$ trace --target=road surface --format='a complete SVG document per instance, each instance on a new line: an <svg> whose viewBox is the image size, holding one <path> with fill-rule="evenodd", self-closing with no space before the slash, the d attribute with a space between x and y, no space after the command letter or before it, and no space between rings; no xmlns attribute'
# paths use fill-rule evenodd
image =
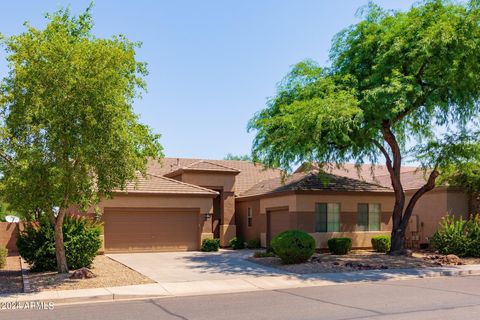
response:
<svg viewBox="0 0 480 320"><path fill-rule="evenodd" d="M0 311L0 319L32 320L62 319L111 320L132 319L139 320L160 319L189 320L200 319L211 320L222 319L273 319L277 320L304 319L376 319L381 320L420 319L424 320L455 319L480 319L480 276L471 276L467 277L451 277L396 281L389 281L281 290L189 297L164 298L160 299L55 306L54 310L30 311Z"/></svg>

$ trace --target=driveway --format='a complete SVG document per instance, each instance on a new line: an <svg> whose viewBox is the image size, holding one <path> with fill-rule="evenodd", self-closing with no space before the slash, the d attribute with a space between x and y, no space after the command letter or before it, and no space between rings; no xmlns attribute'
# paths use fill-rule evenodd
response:
<svg viewBox="0 0 480 320"><path fill-rule="evenodd" d="M169 283L195 281L210 280L223 280L243 278L247 277L276 276L288 274L279 270L259 265L246 260L246 258L252 255L254 251L250 250L242 250L236 251L226 250L222 250L218 252L179 252L157 253L108 254L109 257L144 275L157 282L162 283Z"/></svg>

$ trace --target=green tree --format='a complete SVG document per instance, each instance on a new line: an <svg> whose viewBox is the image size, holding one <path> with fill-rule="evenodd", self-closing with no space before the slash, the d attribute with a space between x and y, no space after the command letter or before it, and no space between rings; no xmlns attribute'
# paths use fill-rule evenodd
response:
<svg viewBox="0 0 480 320"><path fill-rule="evenodd" d="M135 50L139 44L131 42L122 35L106 39L98 38L92 35L91 5L84 13L73 17L67 9L46 16L50 21L42 31L29 25L24 33L7 38L3 42L7 52L10 71L1 84L0 95L3 119L1 135L2 155L2 192L5 199L16 211L28 216L48 215L55 224L55 242L58 271L62 273L68 272L62 230L65 215L72 209L83 211L94 206L103 197L111 196L112 190L123 188L127 181L134 179L138 172L145 172L147 156L160 157L162 153L158 135L152 133L150 128L138 122L138 116L133 112L132 103L146 87L143 77L147 74L146 64L135 60Z"/></svg>
<svg viewBox="0 0 480 320"><path fill-rule="evenodd" d="M7 203L3 202L0 201L0 222L4 222L6 221L6 217L10 215L15 216L16 216L16 213L11 210L9 205Z"/></svg>
<svg viewBox="0 0 480 320"><path fill-rule="evenodd" d="M393 220L391 255L404 253L405 230L415 205L420 197L435 187L436 181L443 168L453 163L464 163L479 150L474 144L480 133L474 132L472 122L478 121L480 89L480 1L459 4L441 0L427 0L419 3L406 12L383 10L372 3L362 10L363 20L339 33L334 39L331 51L331 65L325 69L311 61L303 61L295 66L279 86L277 94L267 102L267 106L251 119L248 129L256 131L253 147L253 158L269 166L290 169L292 165L304 162L333 162L339 164L348 161L377 163L384 160L389 172L395 197ZM422 162L427 179L426 184L417 190L407 204L400 174L403 158Z"/></svg>
<svg viewBox="0 0 480 320"><path fill-rule="evenodd" d="M250 155L235 155L231 153L228 153L224 158L224 160L236 160L247 161L251 161L252 159Z"/></svg>

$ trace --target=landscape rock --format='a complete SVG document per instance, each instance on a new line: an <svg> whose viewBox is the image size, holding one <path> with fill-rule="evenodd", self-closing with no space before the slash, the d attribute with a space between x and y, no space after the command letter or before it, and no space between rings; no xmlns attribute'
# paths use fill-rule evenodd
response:
<svg viewBox="0 0 480 320"><path fill-rule="evenodd" d="M461 258L460 259L457 255L451 254L445 256L443 255L434 254L436 255L432 255L425 257L425 260L431 260L434 264L438 266L447 265L462 265L464 264Z"/></svg>
<svg viewBox="0 0 480 320"><path fill-rule="evenodd" d="M80 268L82 269L75 270L70 277L70 279L87 279L94 278L95 276L95 275L92 271L87 268Z"/></svg>

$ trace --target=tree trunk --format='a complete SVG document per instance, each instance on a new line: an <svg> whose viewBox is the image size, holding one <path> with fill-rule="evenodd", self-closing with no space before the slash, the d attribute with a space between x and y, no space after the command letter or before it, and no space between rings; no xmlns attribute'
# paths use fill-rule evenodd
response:
<svg viewBox="0 0 480 320"><path fill-rule="evenodd" d="M401 163L402 161L401 150L395 135L391 128L391 122L386 120L382 124L382 130L383 138L390 148L391 154L386 150L383 144L377 143L376 144L383 154L386 160L386 164L390 177L395 197L395 202L392 217L393 222L391 236L391 247L389 253L391 255L402 255L406 253L404 246L406 230L415 205L418 200L421 196L435 187L435 181L439 174L435 168L431 173L426 184L416 191L410 200L404 211L405 199L405 193L401 181Z"/></svg>
<svg viewBox="0 0 480 320"><path fill-rule="evenodd" d="M404 229L396 228L398 229L392 228L391 239L391 248L389 254L392 255L402 255L406 253L406 251L404 247L405 239L405 231Z"/></svg>
<svg viewBox="0 0 480 320"><path fill-rule="evenodd" d="M60 209L58 215L55 220L54 233L55 231L55 245L56 253L57 267L58 273L68 273L68 268L65 251L63 235L63 223L65 215L65 211L62 209Z"/></svg>
<svg viewBox="0 0 480 320"><path fill-rule="evenodd" d="M434 189L435 185L436 178L438 177L439 173L435 168L430 174L426 184L416 191L410 200L404 212L400 212L400 221L395 224L396 220L394 218L394 224L392 229L391 244L391 248L389 254L394 255L402 255L406 253L406 250L404 249L405 237L406 230L414 208L418 200L426 193ZM395 211L394 214L395 217Z"/></svg>

